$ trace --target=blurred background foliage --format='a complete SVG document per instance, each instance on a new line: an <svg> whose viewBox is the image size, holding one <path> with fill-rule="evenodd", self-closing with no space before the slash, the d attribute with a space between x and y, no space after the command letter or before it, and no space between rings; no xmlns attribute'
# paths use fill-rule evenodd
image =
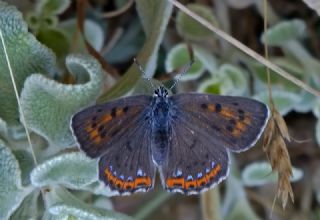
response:
<svg viewBox="0 0 320 220"><path fill-rule="evenodd" d="M153 192L123 197L117 196L97 180L97 161L88 159L77 148L69 128L70 117L85 106L134 93L152 94L149 83L141 79L142 75L132 61L135 56L142 63L148 76L154 78L155 85L162 83L169 86L176 71L190 60L189 47L193 50L195 62L187 74L182 77L174 92L200 92L225 95L240 95L254 98L268 103L266 68L217 36L184 13L175 8L168 1L148 0L73 1L69 0L9 0L0 2L0 26L17 87L26 123L31 135L32 151L28 143L11 80L3 46L0 53L0 219L201 219L320 219L320 99L271 71L271 88L276 108L285 118L291 136L294 140L287 145L293 168L292 182L295 204L289 202L285 210L279 202L273 203L277 190L277 176L272 170L261 144L247 152L232 156L232 170L229 178L217 187L200 196L185 196L165 193L157 179ZM279 66L315 89L320 90L320 21L319 16L320 4L311 0L268 0L269 30L264 34L263 25L263 0L182 0L183 4L215 26L223 30L260 54L264 54L264 42L268 41L270 61Z"/></svg>

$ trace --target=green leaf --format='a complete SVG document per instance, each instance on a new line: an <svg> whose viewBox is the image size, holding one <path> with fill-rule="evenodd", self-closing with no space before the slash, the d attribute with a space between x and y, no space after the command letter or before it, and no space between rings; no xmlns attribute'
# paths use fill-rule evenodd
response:
<svg viewBox="0 0 320 220"><path fill-rule="evenodd" d="M179 10L178 13L176 21L176 27L178 32L181 36L191 40L199 41L207 39L213 36L212 31L211 31L202 25L194 19L187 15L183 12ZM189 4L188 3L187 8L194 12L206 20L214 26L218 26L218 24L217 20L214 15L212 9L203 5L199 4Z"/></svg>
<svg viewBox="0 0 320 220"><path fill-rule="evenodd" d="M70 153L61 155L53 158L46 161L42 164L36 167L31 173L31 181L34 186L40 187L53 185L60 184L73 189L81 189L98 180L97 166L97 161L86 157L83 153L77 152L75 153Z"/></svg>
<svg viewBox="0 0 320 220"><path fill-rule="evenodd" d="M234 205L233 209L228 214L225 220L234 220L243 219L258 220L260 219L254 212L252 208L250 206L248 200L242 201L237 200Z"/></svg>
<svg viewBox="0 0 320 220"><path fill-rule="evenodd" d="M0 139L8 136L8 129L7 124L1 117L0 119Z"/></svg>
<svg viewBox="0 0 320 220"><path fill-rule="evenodd" d="M51 188L50 192L46 193L45 201L46 201L48 211L53 215L66 216L73 216L80 219L95 220L106 219L110 220L115 219L120 220L125 219L123 220L131 219L131 218L123 214L118 213L114 211L93 207L86 204L79 200L73 195L69 192L63 189L58 187L53 187L55 188Z"/></svg>
<svg viewBox="0 0 320 220"><path fill-rule="evenodd" d="M203 64L207 70L211 73L216 72L218 67L216 56L215 58L212 54L212 53L204 48L194 45L192 45L194 52L198 58Z"/></svg>
<svg viewBox="0 0 320 220"><path fill-rule="evenodd" d="M219 69L219 70L212 74L211 78L210 78L205 81L200 85L198 90L201 92L217 94L226 95L242 95L246 92L248 88L248 84L247 79L243 72L238 68L230 64L223 64Z"/></svg>
<svg viewBox="0 0 320 220"><path fill-rule="evenodd" d="M32 188L23 188L21 181L21 173L18 162L12 153L2 140L0 140L0 219L7 219L19 206L23 200L30 192Z"/></svg>
<svg viewBox="0 0 320 220"><path fill-rule="evenodd" d="M245 191L242 184L238 179L231 175L231 176L228 177L226 186L226 193L223 205L224 214L224 218L222 219L229 220L247 219L254 220L259 219L257 215L254 212L253 208L251 207L249 202L246 196Z"/></svg>
<svg viewBox="0 0 320 220"><path fill-rule="evenodd" d="M57 17L54 15L46 14L48 15L40 15L37 13L33 11L30 11L26 14L25 19L28 24L29 29L32 30L33 33L37 33L38 32L42 30L40 29L46 29L55 28L59 22Z"/></svg>
<svg viewBox="0 0 320 220"><path fill-rule="evenodd" d="M14 150L13 153L18 161L21 168L22 185L25 186L29 185L30 183L30 173L34 167L34 161L32 156L28 151L24 150Z"/></svg>
<svg viewBox="0 0 320 220"><path fill-rule="evenodd" d="M69 125L71 117L75 112L88 105L93 103L101 90L103 81L100 64L94 59L90 57L77 55L72 56L68 56L66 60L66 65L70 72L77 75L76 76L79 82L84 83L77 85L65 85L44 77L44 76L37 74L30 76L26 81L21 96L21 103L24 113L27 125L30 129L43 136L51 143L61 147L69 146L75 142L70 130Z"/></svg>
<svg viewBox="0 0 320 220"><path fill-rule="evenodd" d="M274 58L270 58L270 61L275 64L287 71L291 73L294 77L296 77L301 80L305 79L307 75L306 70L304 70L302 65L300 63L293 59L286 57L272 57ZM291 82L278 75L277 73L271 70L270 71L270 80L272 85L275 86L277 85L278 87L285 88L285 90L294 92L298 92L302 89L298 87ZM250 66L252 66L255 76L266 84L267 84L267 74L265 66L264 67L261 63L255 62Z"/></svg>
<svg viewBox="0 0 320 220"><path fill-rule="evenodd" d="M36 10L39 13L45 15L57 15L62 13L63 12L70 6L71 2L70 0L40 0L42 1L37 1Z"/></svg>
<svg viewBox="0 0 320 220"><path fill-rule="evenodd" d="M268 45L271 46L281 46L286 43L292 40L296 40L301 37L305 35L306 31L306 26L303 20L295 19L294 19L290 21L283 21L268 29L267 32L263 34L261 39L264 44L265 42L265 38L267 38Z"/></svg>
<svg viewBox="0 0 320 220"><path fill-rule="evenodd" d="M300 96L300 102L299 102L294 106L294 110L298 112L305 113L310 112L315 104L316 97L308 92L304 90L297 94Z"/></svg>
<svg viewBox="0 0 320 220"><path fill-rule="evenodd" d="M86 19L84 22L84 34L86 38L86 39L95 50L99 51L102 49L104 42L105 38L105 34L104 31L100 25L94 21L90 19ZM69 42L72 42L74 48L77 48L77 51L80 51L86 54L87 50L81 35L76 33L78 32L77 20L73 18L74 19L67 20L59 24L59 30L63 31L64 33L67 37ZM78 39L74 43L75 39L76 35Z"/></svg>
<svg viewBox="0 0 320 220"><path fill-rule="evenodd" d="M242 182L247 186L260 186L269 183L276 183L278 178L277 174L276 172L272 172L272 168L269 162L254 162L245 167L245 168L242 173ZM290 181L293 182L299 181L303 176L303 171L300 169L293 167L292 170L292 176L290 177Z"/></svg>
<svg viewBox="0 0 320 220"><path fill-rule="evenodd" d="M320 118L320 99L317 99L314 104L313 108L313 112L316 117L319 118Z"/></svg>
<svg viewBox="0 0 320 220"><path fill-rule="evenodd" d="M158 52L159 47L166 29L166 27L171 16L172 8L172 4L167 1L151 0L137 0L136 2L137 10L144 28L146 35L146 41L137 58L145 67L145 70L149 77L151 77L155 71L156 67ZM131 66L122 78L105 94L99 99L99 103L110 99L122 96L129 92L134 86L138 82L142 75L134 63Z"/></svg>
<svg viewBox="0 0 320 220"><path fill-rule="evenodd" d="M37 39L49 48L52 49L57 56L58 57L62 57L66 55L69 51L70 43L67 37L63 32L58 29L48 28L42 28L37 34Z"/></svg>
<svg viewBox="0 0 320 220"><path fill-rule="evenodd" d="M272 92L272 97L276 108L280 113L281 115L285 115L292 110L293 110L295 105L299 102L301 97L293 93L276 89L273 89ZM255 98L265 103L266 104L268 104L269 100L268 96L268 92L265 90L255 95Z"/></svg>
<svg viewBox="0 0 320 220"><path fill-rule="evenodd" d="M238 68L237 67L230 64L223 64L219 69L220 78L222 82L221 87L221 94L224 95L243 95L246 91L248 88L248 84L247 79L243 72Z"/></svg>
<svg viewBox="0 0 320 220"><path fill-rule="evenodd" d="M143 43L145 40L145 34L144 34L140 23L138 19L134 19L129 23L127 28L124 29L122 34L121 36L114 47L104 55L105 59L109 61L107 62L113 63L117 63L126 62L137 54L143 45Z"/></svg>
<svg viewBox="0 0 320 220"><path fill-rule="evenodd" d="M165 62L166 70L167 72L171 72L175 70L176 69L183 67L185 65L190 62L190 58L188 50L186 44L178 44L169 51ZM204 73L205 69L205 68L202 62L198 58L196 50L194 52L195 58L194 56L195 61L187 73L186 73L179 79L182 81L193 80L198 78Z"/></svg>
<svg viewBox="0 0 320 220"><path fill-rule="evenodd" d="M54 54L49 49L45 47L36 40L34 36L28 33L28 28L25 22L23 21L21 13L17 11L15 7L9 6L4 2L0 2L0 24L9 58L16 83L19 94L26 78L33 73L40 73L54 75L57 71L55 64L56 60ZM9 126L19 124L19 113L16 98L9 73L8 65L4 55L4 49L1 43L0 50L0 98L1 102L0 109L0 117L7 122Z"/></svg>
<svg viewBox="0 0 320 220"><path fill-rule="evenodd" d="M14 220L17 219L41 219L41 218L43 214L44 207L43 207L41 199L39 198L40 192L39 190L35 190L25 198L19 207L13 214L10 219Z"/></svg>
<svg viewBox="0 0 320 220"><path fill-rule="evenodd" d="M198 89L198 92L202 93L217 94L221 94L221 83L215 79L209 79L201 83Z"/></svg>
<svg viewBox="0 0 320 220"><path fill-rule="evenodd" d="M117 195L119 195L119 193L115 191L113 191L107 186L102 182L98 180L97 181L87 186L83 187L83 190L85 190L97 195L102 195L107 197L111 197ZM98 176L98 173L95 175Z"/></svg>

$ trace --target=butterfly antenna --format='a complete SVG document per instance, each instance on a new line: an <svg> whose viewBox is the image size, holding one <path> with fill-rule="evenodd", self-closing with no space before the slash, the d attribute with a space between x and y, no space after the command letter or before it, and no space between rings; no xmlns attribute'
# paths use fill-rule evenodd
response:
<svg viewBox="0 0 320 220"><path fill-rule="evenodd" d="M171 90L175 87L182 77L191 67L194 62L194 60L191 60L188 64L184 65L181 72L180 72L178 77L176 78L174 84L170 87L170 91Z"/></svg>
<svg viewBox="0 0 320 220"><path fill-rule="evenodd" d="M154 90L156 89L156 88L153 83L150 77L147 76L145 71L144 70L142 66L136 58L132 59L134 60L134 62L137 66L141 73L142 71L143 75L142 78L148 80Z"/></svg>

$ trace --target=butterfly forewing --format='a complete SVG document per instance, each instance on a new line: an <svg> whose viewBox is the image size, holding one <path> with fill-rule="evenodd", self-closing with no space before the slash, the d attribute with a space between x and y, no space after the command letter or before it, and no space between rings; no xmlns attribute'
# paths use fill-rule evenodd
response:
<svg viewBox="0 0 320 220"><path fill-rule="evenodd" d="M172 104L176 110L178 118L181 114L187 122L191 124L194 130L204 133L212 138L214 144L218 144L222 147L225 147L233 151L238 152L246 150L254 145L260 136L266 125L269 115L269 111L266 105L262 103L252 99L240 97L208 95L188 93L190 94L180 94L170 97Z"/></svg>
<svg viewBox="0 0 320 220"><path fill-rule="evenodd" d="M89 156L94 158L100 156L105 153L108 148L114 143L118 141L119 137L124 133L126 133L133 129L145 117L145 113L148 109L151 101L151 96L136 96L124 98L103 104L90 107L83 110L74 115L71 122L71 126L74 135L81 149Z"/></svg>

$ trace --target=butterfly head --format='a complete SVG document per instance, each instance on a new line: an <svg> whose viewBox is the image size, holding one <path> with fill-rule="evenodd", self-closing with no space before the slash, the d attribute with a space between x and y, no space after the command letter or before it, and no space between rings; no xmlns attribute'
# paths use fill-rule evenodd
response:
<svg viewBox="0 0 320 220"><path fill-rule="evenodd" d="M168 96L168 91L166 90L164 86L162 86L158 87L154 92L154 96L156 97L165 98Z"/></svg>

